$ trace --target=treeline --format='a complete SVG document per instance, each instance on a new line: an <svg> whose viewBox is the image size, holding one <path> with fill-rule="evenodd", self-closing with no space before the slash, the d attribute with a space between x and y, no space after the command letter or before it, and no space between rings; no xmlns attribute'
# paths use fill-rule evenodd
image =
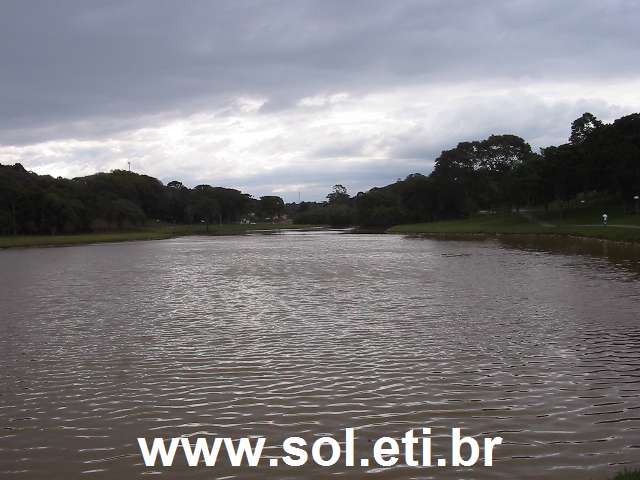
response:
<svg viewBox="0 0 640 480"><path fill-rule="evenodd" d="M295 222L340 225L387 226L403 223L425 222L464 217L482 210L512 212L526 206L552 206L561 209L577 204L586 198L607 198L611 202L630 207L640 192L640 114L627 115L607 125L589 113L585 113L572 123L569 141L563 145L544 148L538 153L533 152L529 144L516 135L493 135L484 140L459 143L455 148L443 151L436 161L430 175L413 174L393 184L350 197L342 185L336 185L326 202L298 205L295 214Z"/></svg>
<svg viewBox="0 0 640 480"><path fill-rule="evenodd" d="M176 180L164 185L159 180L149 176L121 170L70 179L42 176L25 170L21 164L10 166L0 165L0 234L49 234L108 231L139 226L150 221L182 224L199 223L229 223L242 221L279 220L285 211L285 205L281 197L269 196L254 199L249 195L234 189L201 185L191 189Z"/></svg>
<svg viewBox="0 0 640 480"><path fill-rule="evenodd" d="M19 164L0 167L0 234L50 234L116 230L144 224L150 221L180 224L202 223L206 224L282 220L287 215L297 223L340 225L385 226L463 217L482 210L511 212L525 206L567 207L586 198L608 198L620 205L632 205L634 196L640 194L640 114L631 114L606 125L588 112L573 122L568 143L542 149L538 154L520 137L513 135L493 135L484 140L459 143L455 148L441 152L430 175L413 174L395 183L350 196L342 185L336 185L325 202L306 202L285 205L279 196L266 196L258 199L234 189L201 185L190 188L175 180L166 185L152 177L122 170L71 179L42 176L27 171Z"/></svg>

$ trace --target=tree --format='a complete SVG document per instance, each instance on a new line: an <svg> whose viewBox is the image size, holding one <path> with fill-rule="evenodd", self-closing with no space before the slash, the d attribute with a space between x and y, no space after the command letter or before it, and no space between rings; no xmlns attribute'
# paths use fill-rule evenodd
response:
<svg viewBox="0 0 640 480"><path fill-rule="evenodd" d="M345 186L337 184L332 187L332 192L328 194L326 198L330 204L344 204L349 203L350 197Z"/></svg>
<svg viewBox="0 0 640 480"><path fill-rule="evenodd" d="M165 186L158 180L152 177L122 170L96 174L72 179L55 178L26 171L22 165L17 164L10 166L0 165L0 234L54 234L62 232L74 233L90 231L106 231L110 229L141 224L148 218L175 223L186 223L203 220L210 222L236 222L256 201L249 196L237 190L206 185L190 189L178 181L171 181Z"/></svg>
<svg viewBox="0 0 640 480"><path fill-rule="evenodd" d="M572 122L571 127L571 133L569 138L569 142L574 145L578 145L583 143L594 131L603 126L602 122L589 112L585 112L582 116Z"/></svg>
<svg viewBox="0 0 640 480"><path fill-rule="evenodd" d="M188 222L187 215L187 208L189 201L189 196L190 190L178 181L172 181L167 184L166 193L166 219L173 223L181 223Z"/></svg>
<svg viewBox="0 0 640 480"><path fill-rule="evenodd" d="M285 209L285 204L282 198L278 196L260 196L260 202L259 207L263 216L266 218L270 218L273 220L280 215L284 213Z"/></svg>
<svg viewBox="0 0 640 480"><path fill-rule="evenodd" d="M17 205L20 198L20 192L28 189L28 184L19 178L28 175L21 164L17 163L13 167L0 165L0 233L17 235L18 229L18 220L16 215Z"/></svg>
<svg viewBox="0 0 640 480"><path fill-rule="evenodd" d="M215 189L209 185L199 185L194 188L192 207L193 213L197 221L203 221L206 225L206 231L209 232L209 225L217 220L220 224L222 221L221 206L217 198Z"/></svg>
<svg viewBox="0 0 640 480"><path fill-rule="evenodd" d="M359 193L355 199L358 221L361 225L382 227L392 225L398 222L402 216L400 209L398 196L388 188L374 188L366 193Z"/></svg>
<svg viewBox="0 0 640 480"><path fill-rule="evenodd" d="M167 184L167 188L171 189L180 190L184 189L185 188L181 181L180 182L175 180L173 181L172 181Z"/></svg>
<svg viewBox="0 0 640 480"><path fill-rule="evenodd" d="M111 202L109 209L108 218L111 222L116 224L119 229L129 225L137 225L143 223L146 217L142 209L134 203L128 200L121 198L119 198Z"/></svg>
<svg viewBox="0 0 640 480"><path fill-rule="evenodd" d="M517 135L491 135L489 138L479 143L476 162L482 179L481 186L485 195L484 199L490 208L496 208L500 206L505 208L510 213L514 205L519 206L519 193L517 189L516 171L533 156L530 145Z"/></svg>

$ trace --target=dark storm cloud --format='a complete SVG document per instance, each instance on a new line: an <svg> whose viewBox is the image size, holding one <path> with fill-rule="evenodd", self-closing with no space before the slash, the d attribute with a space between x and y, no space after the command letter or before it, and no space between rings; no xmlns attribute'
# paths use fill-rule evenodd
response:
<svg viewBox="0 0 640 480"><path fill-rule="evenodd" d="M637 55L640 37L638 1L402 1L396 2L380 1L146 1L122 2L5 0L0 6L0 141L7 143L31 142L57 137L102 135L139 126L158 119L218 108L220 103L237 95L258 95L266 98L265 112L292 107L298 98L318 92L347 90L360 92L426 82L450 82L489 78L520 78L557 80L635 76L638 72Z"/></svg>

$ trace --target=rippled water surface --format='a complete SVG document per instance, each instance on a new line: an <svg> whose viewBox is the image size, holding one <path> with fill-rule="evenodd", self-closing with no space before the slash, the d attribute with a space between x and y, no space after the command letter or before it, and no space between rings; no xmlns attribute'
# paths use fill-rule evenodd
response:
<svg viewBox="0 0 640 480"><path fill-rule="evenodd" d="M144 473L159 473L162 478L361 478L607 478L614 470L640 465L640 277L633 259L626 262L527 245L508 245L494 241L443 241L379 235L318 234L198 238L61 248L0 251L0 477L21 479L68 478L135 478ZM357 427L357 456L370 457L371 439L425 426L432 427L434 455L447 454L449 429L456 426L473 435L502 435L505 444L495 450L495 466L460 471L450 468L322 468L309 465L300 469L208 467L144 468L135 437L266 435L271 446L294 434L311 440L326 433L342 439L342 428ZM265 452L277 456L281 451L274 446Z"/></svg>

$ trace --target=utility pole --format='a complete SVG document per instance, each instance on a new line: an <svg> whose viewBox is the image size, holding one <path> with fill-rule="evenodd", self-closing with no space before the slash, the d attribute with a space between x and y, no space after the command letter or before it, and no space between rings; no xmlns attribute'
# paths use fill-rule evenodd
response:
<svg viewBox="0 0 640 480"><path fill-rule="evenodd" d="M130 173L131 169L131 163L132 162L128 161L128 170Z"/></svg>

